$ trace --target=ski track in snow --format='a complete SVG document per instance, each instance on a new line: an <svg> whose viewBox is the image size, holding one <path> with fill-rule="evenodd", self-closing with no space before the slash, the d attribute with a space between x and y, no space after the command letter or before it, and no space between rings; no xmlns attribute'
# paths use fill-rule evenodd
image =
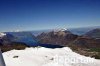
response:
<svg viewBox="0 0 100 66"><path fill-rule="evenodd" d="M24 50L13 50L3 53L4 61L5 59L6 66L100 66L100 60L99 60L92 58L83 56L78 54L74 52L69 48L68 47L60 48L53 49L41 47L42 48L27 48ZM84 61L88 60L88 62L82 62L82 60L86 60ZM72 62L72 60L73 58L75 62Z"/></svg>

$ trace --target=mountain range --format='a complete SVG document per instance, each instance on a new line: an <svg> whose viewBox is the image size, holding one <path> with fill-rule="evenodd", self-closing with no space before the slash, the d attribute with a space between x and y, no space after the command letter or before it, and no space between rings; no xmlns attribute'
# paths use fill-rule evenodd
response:
<svg viewBox="0 0 100 66"><path fill-rule="evenodd" d="M86 33L82 35L78 35L74 34L71 32L67 30L63 31L56 31L58 32L53 31L45 33L44 32L37 36L37 38L40 43L49 44L59 45L64 46L68 46L74 50L72 51L78 52L80 54L87 56L95 57L96 58L100 58L100 29L98 28L94 29L93 29Z"/></svg>
<svg viewBox="0 0 100 66"><path fill-rule="evenodd" d="M16 46L16 44L20 44L28 46L46 46L44 47L52 45L53 47L53 45L66 46L70 47L70 48L74 50L72 51L78 52L80 54L87 56L95 57L96 58L100 58L100 51L99 53L100 49L99 50L100 46L100 28L94 27L90 28L89 26L89 28L82 30L84 28L80 28L80 30L84 32L80 33L80 36L79 34L75 34L72 30L66 29L61 29L47 30L41 31L36 35L34 35L35 31L33 34L33 31L29 31L25 32L26 31L20 32L9 32L1 33L0 36L1 36L0 41L0 45L7 45L7 48L9 44L11 46L12 44Z"/></svg>

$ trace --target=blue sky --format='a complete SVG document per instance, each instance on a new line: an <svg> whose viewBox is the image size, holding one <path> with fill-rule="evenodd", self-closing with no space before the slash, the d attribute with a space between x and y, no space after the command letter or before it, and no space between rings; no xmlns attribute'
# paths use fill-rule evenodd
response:
<svg viewBox="0 0 100 66"><path fill-rule="evenodd" d="M67 28L75 28L79 27L96 26L100 26L100 0L0 0L0 32L2 31L6 31L23 30L39 30L44 29Z"/></svg>

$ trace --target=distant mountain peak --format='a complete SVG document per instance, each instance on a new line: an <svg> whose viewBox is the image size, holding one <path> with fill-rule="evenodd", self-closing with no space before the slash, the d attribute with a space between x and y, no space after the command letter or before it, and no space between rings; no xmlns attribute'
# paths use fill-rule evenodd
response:
<svg viewBox="0 0 100 66"><path fill-rule="evenodd" d="M2 37L6 35L5 33L0 32L0 37Z"/></svg>
<svg viewBox="0 0 100 66"><path fill-rule="evenodd" d="M64 28L62 29L60 30L62 31L67 31L69 29Z"/></svg>
<svg viewBox="0 0 100 66"><path fill-rule="evenodd" d="M67 31L69 29L63 28L58 28L60 29L56 29L52 30L55 32L63 31Z"/></svg>
<svg viewBox="0 0 100 66"><path fill-rule="evenodd" d="M86 33L85 35L91 37L96 38L100 38L100 28L95 28L97 29L94 29Z"/></svg>

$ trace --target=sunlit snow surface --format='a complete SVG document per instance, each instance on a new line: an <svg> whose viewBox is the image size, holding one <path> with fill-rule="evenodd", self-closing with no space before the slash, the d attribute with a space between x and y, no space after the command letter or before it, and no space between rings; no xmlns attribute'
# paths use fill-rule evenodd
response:
<svg viewBox="0 0 100 66"><path fill-rule="evenodd" d="M1 33L0 31L0 36L1 38L6 35L5 33Z"/></svg>
<svg viewBox="0 0 100 66"><path fill-rule="evenodd" d="M24 50L13 50L3 53L4 58L6 65L7 66L100 66L100 60L97 60L93 58L83 56L78 54L74 52L69 48L68 47L60 48L53 49L41 47L42 48L27 48Z"/></svg>

